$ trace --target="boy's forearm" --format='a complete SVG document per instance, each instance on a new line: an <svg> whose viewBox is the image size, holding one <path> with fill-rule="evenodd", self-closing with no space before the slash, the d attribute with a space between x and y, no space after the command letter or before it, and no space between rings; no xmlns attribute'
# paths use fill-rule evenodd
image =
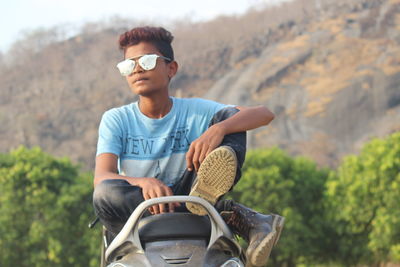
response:
<svg viewBox="0 0 400 267"><path fill-rule="evenodd" d="M225 134L229 134L233 133L246 131L258 128L262 126L268 125L274 118L274 114L270 110L265 107L261 106L255 107L247 107L249 108L238 107L239 111L235 114L229 118L216 124L222 128Z"/></svg>

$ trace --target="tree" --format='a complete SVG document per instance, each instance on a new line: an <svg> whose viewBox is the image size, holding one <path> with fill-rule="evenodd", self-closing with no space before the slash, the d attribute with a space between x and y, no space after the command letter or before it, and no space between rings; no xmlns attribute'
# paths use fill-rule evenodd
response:
<svg viewBox="0 0 400 267"><path fill-rule="evenodd" d="M332 173L327 183L327 201L330 205L330 219L335 223L338 237L338 248L337 259L348 266L363 263L369 264L389 261L394 262L400 262L400 158L400 132L391 135L384 139L375 139L366 144L358 156L349 156L344 159L336 174Z"/></svg>
<svg viewBox="0 0 400 267"><path fill-rule="evenodd" d="M327 226L324 219L323 200L325 184L329 171L328 169L318 169L313 161L301 157L292 158L278 148L267 149L247 152L246 160L243 169L243 175L240 181L233 191L232 196L235 200L263 213L277 213L283 215L286 219L285 227L278 246L273 251L270 262L272 266L295 266L296 264L310 262L318 260L324 248L326 233L325 229Z"/></svg>
<svg viewBox="0 0 400 267"><path fill-rule="evenodd" d="M78 174L78 167L74 165L66 158L56 159L43 152L38 148L28 149L21 147L8 154L0 154L0 249L0 266L12 266L97 266L99 261L99 231L89 231L87 225L93 216L91 201L92 184L90 174Z"/></svg>

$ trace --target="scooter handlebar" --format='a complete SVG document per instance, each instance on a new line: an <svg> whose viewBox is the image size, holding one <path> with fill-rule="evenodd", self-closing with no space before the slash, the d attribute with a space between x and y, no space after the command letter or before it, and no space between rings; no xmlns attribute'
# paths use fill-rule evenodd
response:
<svg viewBox="0 0 400 267"><path fill-rule="evenodd" d="M133 212L120 232L115 238L106 251L106 258L108 258L110 254L127 240L131 241L138 251L143 252L138 232L138 222L148 208L155 205L176 202L191 202L202 205L206 210L210 219L211 225L211 235L209 245L210 246L221 236L225 236L231 238L233 237L231 232L219 214L213 206L205 200L201 198L193 196L165 196L167 197L152 198L141 203Z"/></svg>

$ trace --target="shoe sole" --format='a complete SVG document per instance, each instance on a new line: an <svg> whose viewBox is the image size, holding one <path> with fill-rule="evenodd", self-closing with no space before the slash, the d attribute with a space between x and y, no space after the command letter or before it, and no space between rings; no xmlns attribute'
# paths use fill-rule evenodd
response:
<svg viewBox="0 0 400 267"><path fill-rule="evenodd" d="M258 267L265 266L268 260L273 247L276 245L279 240L284 224L285 219L281 216L277 215L273 215L274 217L272 224L272 230L259 244L252 253L252 257L249 260L252 266Z"/></svg>
<svg viewBox="0 0 400 267"><path fill-rule="evenodd" d="M221 146L211 152L201 164L197 174L197 182L193 187L189 195L192 196L196 196L205 199L213 205L215 204L219 197L227 193L233 185L236 174L237 166L237 160L235 152L229 147L225 146ZM191 213L199 215L206 215L207 211L201 205L194 203L187 203L186 206Z"/></svg>

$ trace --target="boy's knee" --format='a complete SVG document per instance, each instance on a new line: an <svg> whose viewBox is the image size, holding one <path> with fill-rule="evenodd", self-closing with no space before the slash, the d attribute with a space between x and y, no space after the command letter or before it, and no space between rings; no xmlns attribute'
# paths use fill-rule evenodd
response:
<svg viewBox="0 0 400 267"><path fill-rule="evenodd" d="M107 180L103 180L103 181L96 185L94 189L93 196L93 200L95 201L100 199L104 199L107 194L107 186L106 184Z"/></svg>
<svg viewBox="0 0 400 267"><path fill-rule="evenodd" d="M215 124L216 123L224 120L232 116L238 112L240 110L235 107L225 107L216 113L213 117L211 124Z"/></svg>
<svg viewBox="0 0 400 267"><path fill-rule="evenodd" d="M228 117L232 116L238 112L239 112L239 109L235 107L226 107L222 109L219 112L221 112L224 116ZM218 112L216 113L218 114Z"/></svg>
<svg viewBox="0 0 400 267"><path fill-rule="evenodd" d="M118 205L120 203L125 200L124 199L123 195L120 191L118 186L115 186L121 183L121 181L110 179L108 180L104 180L95 187L93 195L93 202L96 203L100 203L104 201L110 202Z"/></svg>

